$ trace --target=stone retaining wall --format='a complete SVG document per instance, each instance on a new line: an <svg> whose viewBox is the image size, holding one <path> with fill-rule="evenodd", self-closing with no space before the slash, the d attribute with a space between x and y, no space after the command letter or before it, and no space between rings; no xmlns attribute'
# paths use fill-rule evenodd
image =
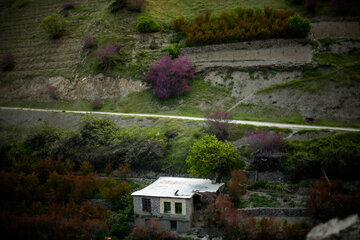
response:
<svg viewBox="0 0 360 240"><path fill-rule="evenodd" d="M253 215L256 217L267 217L271 216L278 217L302 217L306 216L306 208L249 208L245 209L240 209L241 211L247 215Z"/></svg>

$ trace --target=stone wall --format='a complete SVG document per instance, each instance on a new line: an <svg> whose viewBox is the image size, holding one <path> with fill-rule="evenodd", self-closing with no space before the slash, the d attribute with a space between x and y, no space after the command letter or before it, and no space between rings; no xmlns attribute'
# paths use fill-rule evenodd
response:
<svg viewBox="0 0 360 240"><path fill-rule="evenodd" d="M272 216L277 217L302 217L306 216L306 208L250 208L246 209L239 209L247 215L253 215L257 217L268 217Z"/></svg>

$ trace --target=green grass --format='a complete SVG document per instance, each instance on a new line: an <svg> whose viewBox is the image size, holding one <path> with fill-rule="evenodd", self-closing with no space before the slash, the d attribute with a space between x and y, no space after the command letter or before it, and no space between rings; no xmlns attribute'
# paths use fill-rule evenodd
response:
<svg viewBox="0 0 360 240"><path fill-rule="evenodd" d="M209 10L216 14L220 14L224 10L228 10L240 7L247 8L258 8L262 9L266 6L278 9L291 9L302 12L305 11L303 7L296 6L289 4L287 0L250 0L252 1L244 0L224 0L220 2L215 0L210 0L206 1L202 0L148 0L149 5L146 9L145 14L151 15L156 18L159 22L167 23L171 22L174 17L183 16L187 18L192 18L202 11Z"/></svg>
<svg viewBox="0 0 360 240"><path fill-rule="evenodd" d="M252 194L249 198L248 202L249 201L251 203L252 207L278 207L279 205L276 198L272 196L270 198L265 196L262 196L258 194Z"/></svg>

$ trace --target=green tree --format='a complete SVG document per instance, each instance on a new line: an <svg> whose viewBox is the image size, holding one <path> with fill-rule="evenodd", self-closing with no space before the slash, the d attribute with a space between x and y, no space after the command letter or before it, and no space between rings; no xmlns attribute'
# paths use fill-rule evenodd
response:
<svg viewBox="0 0 360 240"><path fill-rule="evenodd" d="M223 176L228 176L233 168L243 168L245 165L244 161L240 158L240 155L235 146L229 142L224 143L220 141L214 136L206 135L201 140L196 140L194 144L190 150L190 153L186 160L186 161L190 166L189 172L193 175L196 176L208 178L214 178L218 182L220 182Z"/></svg>

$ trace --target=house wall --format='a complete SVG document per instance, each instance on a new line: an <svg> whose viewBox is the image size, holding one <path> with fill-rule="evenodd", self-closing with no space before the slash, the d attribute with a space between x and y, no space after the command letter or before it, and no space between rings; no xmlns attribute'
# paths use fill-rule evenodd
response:
<svg viewBox="0 0 360 240"><path fill-rule="evenodd" d="M142 211L142 197L138 197L134 196L133 199L135 218L135 225L145 225L145 219L156 219L159 223L162 230L171 230L170 225L170 221L177 221L177 232L184 233L190 230L191 226L191 222L193 211L193 199L164 198L150 197L143 197L151 199L151 213ZM175 202L182 202L182 214L175 214ZM164 202L171 202L171 213L164 213Z"/></svg>

